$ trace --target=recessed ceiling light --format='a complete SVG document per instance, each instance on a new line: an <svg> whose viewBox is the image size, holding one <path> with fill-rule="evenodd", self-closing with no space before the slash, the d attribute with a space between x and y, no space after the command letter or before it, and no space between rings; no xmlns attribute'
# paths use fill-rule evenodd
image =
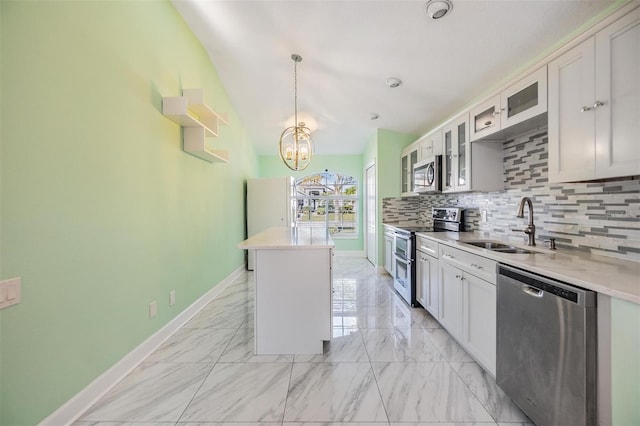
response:
<svg viewBox="0 0 640 426"><path fill-rule="evenodd" d="M452 10L453 6L450 0L429 0L425 6L425 12L431 19L436 20L442 18L446 15Z"/></svg>
<svg viewBox="0 0 640 426"><path fill-rule="evenodd" d="M402 82L400 79L396 78L387 78L385 83L386 83L387 86L391 88L395 88L402 84Z"/></svg>

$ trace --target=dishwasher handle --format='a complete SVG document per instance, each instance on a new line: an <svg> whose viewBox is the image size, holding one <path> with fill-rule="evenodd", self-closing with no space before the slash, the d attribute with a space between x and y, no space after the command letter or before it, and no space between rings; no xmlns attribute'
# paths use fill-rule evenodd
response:
<svg viewBox="0 0 640 426"><path fill-rule="evenodd" d="M527 285L523 285L522 290L522 291L528 295L533 297L542 298L544 293L545 292L541 290Z"/></svg>

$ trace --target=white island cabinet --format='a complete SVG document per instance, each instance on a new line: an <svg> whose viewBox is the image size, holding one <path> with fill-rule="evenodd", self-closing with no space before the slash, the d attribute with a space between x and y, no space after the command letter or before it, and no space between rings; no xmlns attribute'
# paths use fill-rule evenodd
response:
<svg viewBox="0 0 640 426"><path fill-rule="evenodd" d="M332 269L332 259L334 244L326 229L305 229L280 227L268 229L242 242L239 248L255 250L255 350L256 354L323 354L323 342L331 339Z"/></svg>

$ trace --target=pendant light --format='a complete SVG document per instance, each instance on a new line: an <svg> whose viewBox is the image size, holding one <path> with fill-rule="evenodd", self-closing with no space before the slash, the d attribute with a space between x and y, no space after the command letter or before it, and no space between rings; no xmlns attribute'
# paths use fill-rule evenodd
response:
<svg viewBox="0 0 640 426"><path fill-rule="evenodd" d="M281 135L279 143L279 153L281 158L287 167L294 171L303 170L309 165L313 152L313 143L310 131L304 122L298 122L297 111L297 64L302 61L302 56L292 53L291 58L294 62L294 125L285 129Z"/></svg>

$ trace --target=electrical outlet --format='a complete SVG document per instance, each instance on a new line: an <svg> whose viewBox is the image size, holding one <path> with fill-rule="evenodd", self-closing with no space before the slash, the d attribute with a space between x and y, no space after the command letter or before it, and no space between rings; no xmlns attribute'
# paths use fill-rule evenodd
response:
<svg viewBox="0 0 640 426"><path fill-rule="evenodd" d="M157 314L157 305L156 301L152 301L149 305L149 317L150 319L155 317Z"/></svg>
<svg viewBox="0 0 640 426"><path fill-rule="evenodd" d="M0 309L18 304L21 300L21 281L20 277L0 281Z"/></svg>
<svg viewBox="0 0 640 426"><path fill-rule="evenodd" d="M171 290L169 294L169 306L171 306L175 305L176 299L175 290Z"/></svg>

